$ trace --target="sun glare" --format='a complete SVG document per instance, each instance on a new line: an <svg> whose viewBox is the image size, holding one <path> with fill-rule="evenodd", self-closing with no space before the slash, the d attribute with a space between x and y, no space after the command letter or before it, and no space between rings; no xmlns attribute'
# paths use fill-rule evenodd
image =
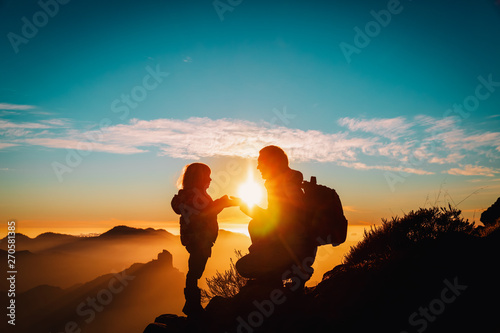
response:
<svg viewBox="0 0 500 333"><path fill-rule="evenodd" d="M249 172L247 181L241 185L238 190L238 197L242 199L247 205L251 207L256 204L259 203L262 198L262 190L260 186L253 180L253 173Z"/></svg>

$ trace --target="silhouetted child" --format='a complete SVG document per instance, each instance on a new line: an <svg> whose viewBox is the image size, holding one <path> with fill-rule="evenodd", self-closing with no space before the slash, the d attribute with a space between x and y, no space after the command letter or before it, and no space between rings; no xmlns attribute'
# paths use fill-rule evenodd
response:
<svg viewBox="0 0 500 333"><path fill-rule="evenodd" d="M180 220L180 228L181 242L186 248L190 255L188 263L188 272L186 278L186 287L184 291L186 302L182 311L188 316L201 314L203 311L201 304L201 299L200 290L197 284L203 273L207 261L211 254L211 249L218 235L218 227L217 216L224 208L237 205L227 195L215 200L210 197L206 191L210 185L211 179L211 170L207 165L200 163L193 163L186 166L178 182L179 192L172 199L171 206L176 213L181 215Z"/></svg>

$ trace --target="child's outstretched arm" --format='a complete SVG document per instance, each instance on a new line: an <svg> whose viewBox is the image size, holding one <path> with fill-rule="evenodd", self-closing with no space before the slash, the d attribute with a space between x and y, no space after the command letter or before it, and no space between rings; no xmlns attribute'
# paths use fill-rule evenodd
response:
<svg viewBox="0 0 500 333"><path fill-rule="evenodd" d="M239 204L235 202L235 201L231 199L226 195L224 195L224 196L220 198L215 200L199 211L199 214L202 218L207 215L219 214L224 208L227 208L232 206L236 206Z"/></svg>
<svg viewBox="0 0 500 333"><path fill-rule="evenodd" d="M238 203L231 199L226 195L225 195L220 198L213 201L211 209L214 209L211 211L217 214L218 214L225 208L238 205Z"/></svg>

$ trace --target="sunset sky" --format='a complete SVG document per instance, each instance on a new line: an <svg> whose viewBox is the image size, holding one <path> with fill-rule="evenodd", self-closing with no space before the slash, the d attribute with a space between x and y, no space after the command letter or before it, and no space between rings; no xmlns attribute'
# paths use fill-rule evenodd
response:
<svg viewBox="0 0 500 333"><path fill-rule="evenodd" d="M7 221L17 219L18 231L34 236L46 231L79 233L102 232L118 224L175 230L178 218L169 206L183 165L196 161L207 163L212 169L213 183L209 193L215 198L225 194L233 195L252 169L256 182L263 183L255 167L258 149L270 144L280 145L289 155L292 167L337 190L351 225L370 225L421 207L450 204L462 210L467 218L479 221L479 214L500 196L500 7L494 0L470 1L263 1L259 0L181 1L71 1L66 4L43 1L0 1L0 205L1 237L7 233ZM247 217L233 207L220 216L221 227L233 230L246 227Z"/></svg>

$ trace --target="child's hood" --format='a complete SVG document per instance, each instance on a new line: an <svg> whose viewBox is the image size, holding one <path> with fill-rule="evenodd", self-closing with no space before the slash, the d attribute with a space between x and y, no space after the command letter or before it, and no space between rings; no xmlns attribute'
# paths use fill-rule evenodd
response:
<svg viewBox="0 0 500 333"><path fill-rule="evenodd" d="M180 205L185 202L186 198L185 199L186 195L185 190L183 190L181 189L173 198L171 202L171 206L175 213L177 214L181 214L181 212Z"/></svg>
<svg viewBox="0 0 500 333"><path fill-rule="evenodd" d="M187 204L192 206L194 204L201 204L205 206L205 207L212 202L211 197L205 192L201 192L197 190L186 189L182 189L172 198L171 205L174 211L175 212L180 215L182 213L181 208L181 204Z"/></svg>

